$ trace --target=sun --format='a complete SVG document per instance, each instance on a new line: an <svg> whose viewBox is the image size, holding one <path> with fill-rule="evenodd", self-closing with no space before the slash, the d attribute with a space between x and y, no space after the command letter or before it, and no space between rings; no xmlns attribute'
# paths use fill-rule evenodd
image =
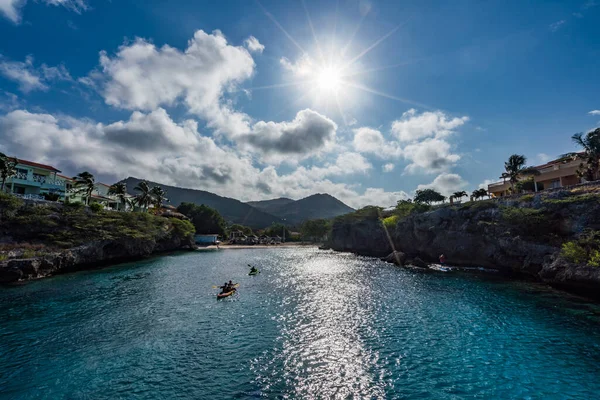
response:
<svg viewBox="0 0 600 400"><path fill-rule="evenodd" d="M321 91L330 92L335 92L339 89L342 82L342 78L341 74L339 70L333 67L325 67L316 73L316 82L318 87Z"/></svg>

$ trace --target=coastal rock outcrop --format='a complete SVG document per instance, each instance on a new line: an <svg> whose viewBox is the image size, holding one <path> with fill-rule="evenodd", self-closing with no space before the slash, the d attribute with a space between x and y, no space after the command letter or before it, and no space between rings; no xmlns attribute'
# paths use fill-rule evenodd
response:
<svg viewBox="0 0 600 400"><path fill-rule="evenodd" d="M451 265L491 268L508 275L525 275L572 291L588 293L593 290L600 297L600 268L570 263L559 256L562 244L578 238L586 231L600 231L600 196L596 194L573 194L556 192L549 195L527 196L523 199L491 200L439 207L427 212L411 214L398 220L393 227L383 225L381 216L374 213L357 214L336 219L332 228L332 236L329 244L333 250L352 252L362 255L384 257L386 261L394 262L393 250L406 256L402 263L420 258L425 266L429 262L437 262L440 254L444 254Z"/></svg>

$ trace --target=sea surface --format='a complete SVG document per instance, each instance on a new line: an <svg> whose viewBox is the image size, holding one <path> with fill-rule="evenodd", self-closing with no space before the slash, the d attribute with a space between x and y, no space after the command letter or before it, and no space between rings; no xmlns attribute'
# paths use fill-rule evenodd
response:
<svg viewBox="0 0 600 400"><path fill-rule="evenodd" d="M307 248L279 248L180 253L102 269L58 276L0 290L0 399L349 399L477 399L600 399L600 308L595 304L537 284L507 281L492 274L423 272L400 268L374 259ZM217 302L215 286L230 279L241 284L237 295ZM248 264L256 265L262 272L256 277L248 276Z"/></svg>

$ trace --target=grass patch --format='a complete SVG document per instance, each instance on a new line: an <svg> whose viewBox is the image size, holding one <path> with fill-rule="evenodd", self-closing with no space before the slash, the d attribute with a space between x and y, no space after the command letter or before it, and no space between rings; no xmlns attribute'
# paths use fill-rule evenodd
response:
<svg viewBox="0 0 600 400"><path fill-rule="evenodd" d="M550 205L561 205L561 206L578 203L582 203L582 204L594 201L600 201L600 195L596 194L587 194L583 195L572 195L568 197L561 199L544 199L543 203Z"/></svg>
<svg viewBox="0 0 600 400"><path fill-rule="evenodd" d="M519 201L524 202L529 202L533 200L534 199L534 195L532 194L528 194L523 196L519 199Z"/></svg>
<svg viewBox="0 0 600 400"><path fill-rule="evenodd" d="M475 211L482 211L488 209L497 208L498 206L495 200L490 199L488 200L478 201L474 201L468 202L460 206L460 209L463 210L471 209Z"/></svg>

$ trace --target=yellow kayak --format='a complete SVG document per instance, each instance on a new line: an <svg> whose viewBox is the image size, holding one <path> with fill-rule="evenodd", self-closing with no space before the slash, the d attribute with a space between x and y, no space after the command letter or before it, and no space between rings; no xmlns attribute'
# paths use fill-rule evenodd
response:
<svg viewBox="0 0 600 400"><path fill-rule="evenodd" d="M233 290L230 290L232 291L217 294L217 299L220 299L228 297L234 294L239 286L239 282L238 284L233 285Z"/></svg>

